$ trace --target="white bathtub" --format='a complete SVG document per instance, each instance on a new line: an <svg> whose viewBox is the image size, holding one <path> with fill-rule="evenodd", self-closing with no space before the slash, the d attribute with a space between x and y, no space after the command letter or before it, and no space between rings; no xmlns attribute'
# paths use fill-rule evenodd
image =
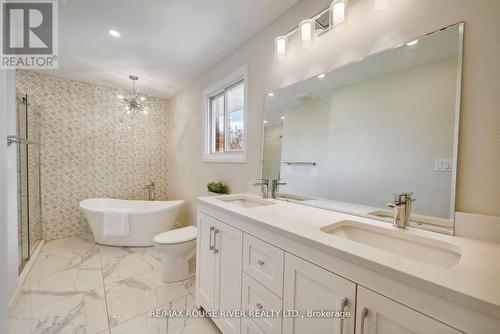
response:
<svg viewBox="0 0 500 334"><path fill-rule="evenodd" d="M124 200L105 198L93 198L81 201L79 206L89 223L96 242L103 245L120 246L135 246L139 247L154 246L153 237L162 232L173 229L180 209L184 202L183 200L175 201L146 201ZM103 230L104 212L110 209L127 209L129 213L130 234L126 237L106 236L103 235Z"/></svg>

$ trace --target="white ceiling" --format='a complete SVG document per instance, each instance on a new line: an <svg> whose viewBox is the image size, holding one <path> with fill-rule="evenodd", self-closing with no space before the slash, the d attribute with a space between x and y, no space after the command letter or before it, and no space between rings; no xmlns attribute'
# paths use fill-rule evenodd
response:
<svg viewBox="0 0 500 334"><path fill-rule="evenodd" d="M297 2L297 0L121 0L60 0L59 5L59 69L42 71L50 75L114 87L130 87L129 74L139 75L138 88L148 94L166 98L175 94L192 80L219 62L228 54ZM107 33L108 29L115 29L121 33L121 37L117 39L112 37Z"/></svg>

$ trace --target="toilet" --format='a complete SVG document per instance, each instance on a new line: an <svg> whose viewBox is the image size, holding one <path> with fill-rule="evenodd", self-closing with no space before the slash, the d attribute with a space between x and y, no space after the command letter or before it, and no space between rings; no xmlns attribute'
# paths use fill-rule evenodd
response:
<svg viewBox="0 0 500 334"><path fill-rule="evenodd" d="M164 232L157 235L153 238L155 246L164 257L164 266L163 281L168 283L180 281L190 277L189 266L188 261L193 258L195 254L197 231L196 227L192 226L188 226L186 227L180 228Z"/></svg>

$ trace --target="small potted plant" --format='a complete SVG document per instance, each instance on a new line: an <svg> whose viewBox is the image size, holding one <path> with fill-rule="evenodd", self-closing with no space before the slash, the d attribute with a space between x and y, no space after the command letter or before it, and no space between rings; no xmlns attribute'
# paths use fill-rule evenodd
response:
<svg viewBox="0 0 500 334"><path fill-rule="evenodd" d="M229 194L229 189L227 185L220 181L216 182L217 181L213 181L207 184L207 189L209 193L222 194Z"/></svg>

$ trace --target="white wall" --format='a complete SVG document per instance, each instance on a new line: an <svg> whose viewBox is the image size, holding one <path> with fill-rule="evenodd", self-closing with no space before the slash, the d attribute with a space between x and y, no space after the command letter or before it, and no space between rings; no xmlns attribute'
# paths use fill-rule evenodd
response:
<svg viewBox="0 0 500 334"><path fill-rule="evenodd" d="M389 6L379 11L373 10L373 0L354 0L349 3L347 23L336 31L323 35L310 48L302 50L292 46L286 60L280 62L273 60L273 41L275 37L287 32L305 18L312 15L329 5L329 0L303 0L289 10L227 57L219 64L193 82L171 100L169 155L169 194L171 198L188 199L190 211L189 222L194 224L195 197L205 194L205 184L214 178L224 179L234 192L246 191L248 181L259 178L264 94L275 89L307 78L421 35L460 21L465 21L465 44L457 196L457 210L488 215L500 215L500 112L500 95L497 90L500 85L500 44L497 39L500 28L500 1L486 0L392 0ZM201 162L202 143L201 139L202 101L202 90L245 64L249 65L249 147L247 164L218 164Z"/></svg>
<svg viewBox="0 0 500 334"><path fill-rule="evenodd" d="M6 333L7 317L7 309L8 303L14 293L17 286L18 257L17 238L17 194L16 150L15 145L11 146L7 146L6 141L6 136L10 134L15 134L16 130L15 123L15 71L0 70L0 333Z"/></svg>

